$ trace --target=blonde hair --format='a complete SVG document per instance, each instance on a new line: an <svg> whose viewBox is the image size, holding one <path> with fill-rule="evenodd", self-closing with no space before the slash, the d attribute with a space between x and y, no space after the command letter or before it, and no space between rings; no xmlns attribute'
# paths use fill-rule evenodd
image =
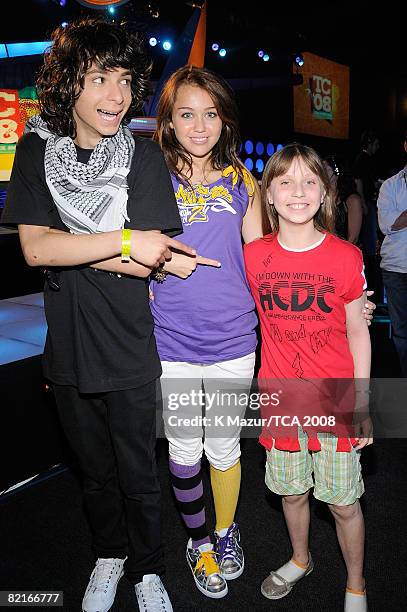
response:
<svg viewBox="0 0 407 612"><path fill-rule="evenodd" d="M268 161L262 176L261 193L263 216L269 220L272 233L277 233L279 229L279 220L277 212L274 206L269 203L267 190L270 185L272 180L286 173L295 159L301 159L305 164L320 180L324 190L325 194L323 201L314 218L314 227L320 231L334 232L335 224L335 193L330 181L322 160L313 148L294 142L285 146L274 154Z"/></svg>

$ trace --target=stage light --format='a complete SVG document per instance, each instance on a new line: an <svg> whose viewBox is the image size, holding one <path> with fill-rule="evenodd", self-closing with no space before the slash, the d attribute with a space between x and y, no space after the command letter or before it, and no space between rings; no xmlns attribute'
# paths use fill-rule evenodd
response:
<svg viewBox="0 0 407 612"><path fill-rule="evenodd" d="M223 48L219 50L219 54L221 57L225 57L226 55L226 49Z"/></svg>
<svg viewBox="0 0 407 612"><path fill-rule="evenodd" d="M264 54L264 51L263 50L259 50L258 52L258 56L259 58L263 58Z"/></svg>
<svg viewBox="0 0 407 612"><path fill-rule="evenodd" d="M256 169L258 173L262 173L264 169L264 164L263 160L259 159L257 159L256 164Z"/></svg>
<svg viewBox="0 0 407 612"><path fill-rule="evenodd" d="M267 146L267 155L270 156L274 154L275 150L274 145L272 143L268 143Z"/></svg>
<svg viewBox="0 0 407 612"><path fill-rule="evenodd" d="M211 49L215 52L219 50L219 44L217 43L213 43L211 48L213 48Z"/></svg>
<svg viewBox="0 0 407 612"><path fill-rule="evenodd" d="M115 8L111 6L108 8L108 12L113 15L114 13L115 15Z"/></svg>
<svg viewBox="0 0 407 612"><path fill-rule="evenodd" d="M268 54L264 54L263 57L263 61L268 62L270 58Z"/></svg>
<svg viewBox="0 0 407 612"><path fill-rule="evenodd" d="M163 42L162 46L165 51L169 51L171 49L172 45L170 41L167 40Z"/></svg>
<svg viewBox="0 0 407 612"><path fill-rule="evenodd" d="M151 46L156 46L158 41L157 42L157 38L153 37L152 36L149 40L150 47Z"/></svg>
<svg viewBox="0 0 407 612"><path fill-rule="evenodd" d="M283 147L283 145L282 144L278 144L276 150L278 151L282 149Z"/></svg>
<svg viewBox="0 0 407 612"><path fill-rule="evenodd" d="M38 55L42 54L53 44L52 41L45 41L41 42L16 43L6 44L7 52L9 57L14 57L30 55Z"/></svg>
<svg viewBox="0 0 407 612"><path fill-rule="evenodd" d="M254 170L253 169L253 160L251 158L247 158L244 163L245 167L250 171Z"/></svg>
<svg viewBox="0 0 407 612"><path fill-rule="evenodd" d="M263 155L264 151L264 144L261 142L257 142L256 145L256 152L258 156Z"/></svg>
<svg viewBox="0 0 407 612"><path fill-rule="evenodd" d="M250 140L246 140L248 141L245 141L244 147L247 154L252 154L253 150L254 150L254 146L252 141Z"/></svg>
<svg viewBox="0 0 407 612"><path fill-rule="evenodd" d="M304 59L302 54L297 54L295 57L295 63L300 67L304 65Z"/></svg>
<svg viewBox="0 0 407 612"><path fill-rule="evenodd" d="M65 21L61 23L61 27L65 28L68 24L69 23Z"/></svg>
<svg viewBox="0 0 407 612"><path fill-rule="evenodd" d="M148 6L150 16L155 19L158 19L160 16L160 11L158 6L154 5L150 2Z"/></svg>
<svg viewBox="0 0 407 612"><path fill-rule="evenodd" d="M65 7L66 3L66 0L59 0L59 3L61 7Z"/></svg>

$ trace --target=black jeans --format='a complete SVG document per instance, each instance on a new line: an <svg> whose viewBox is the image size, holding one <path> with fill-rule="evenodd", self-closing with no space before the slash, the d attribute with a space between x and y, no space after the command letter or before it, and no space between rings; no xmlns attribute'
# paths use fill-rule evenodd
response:
<svg viewBox="0 0 407 612"><path fill-rule="evenodd" d="M66 435L78 460L83 477L84 499L92 533L94 551L97 557L108 558L123 558L128 555L125 567L126 576L134 583L141 581L144 574L162 574L164 570L161 543L160 487L157 475L155 455L156 432L155 427L156 405L156 380L140 388L97 394L80 394L76 387L53 385L59 415Z"/></svg>
<svg viewBox="0 0 407 612"><path fill-rule="evenodd" d="M407 377L407 273L402 273L384 270L382 272L384 285L386 289L388 304L388 309L392 327L392 336L399 357L402 375L403 377Z"/></svg>

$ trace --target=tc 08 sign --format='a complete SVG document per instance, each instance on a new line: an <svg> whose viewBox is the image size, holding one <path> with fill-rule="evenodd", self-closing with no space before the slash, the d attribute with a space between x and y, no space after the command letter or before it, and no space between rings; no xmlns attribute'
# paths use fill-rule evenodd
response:
<svg viewBox="0 0 407 612"><path fill-rule="evenodd" d="M317 117L324 119L333 120L332 109L332 83L330 79L322 76L313 75L310 79L311 106L312 114Z"/></svg>
<svg viewBox="0 0 407 612"><path fill-rule="evenodd" d="M4 89L0 89L0 181L9 181L13 164L15 151L18 140L23 133L27 112L29 105L35 104L36 100L22 100L18 90Z"/></svg>
<svg viewBox="0 0 407 612"><path fill-rule="evenodd" d="M302 83L293 88L294 114L294 131L302 133L331 138L347 139L349 135L349 67L304 51L304 65L297 70L302 77Z"/></svg>
<svg viewBox="0 0 407 612"><path fill-rule="evenodd" d="M23 126L20 120L20 114L18 92L17 90L0 90L0 145L15 145L21 135L23 130ZM2 152L9 152L4 150L4 147L2 146Z"/></svg>

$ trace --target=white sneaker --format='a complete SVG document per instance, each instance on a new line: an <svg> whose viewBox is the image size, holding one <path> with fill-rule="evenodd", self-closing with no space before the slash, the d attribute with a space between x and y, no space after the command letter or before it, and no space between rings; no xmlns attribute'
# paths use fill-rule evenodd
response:
<svg viewBox="0 0 407 612"><path fill-rule="evenodd" d="M135 585L135 591L140 612L173 612L173 608L170 601L168 594L159 576L155 574L148 574L143 576L143 580Z"/></svg>
<svg viewBox="0 0 407 612"><path fill-rule="evenodd" d="M118 583L124 572L123 566L126 559L112 558L99 558L91 575L82 603L82 608L83 612L108 612L112 606L115 598Z"/></svg>

